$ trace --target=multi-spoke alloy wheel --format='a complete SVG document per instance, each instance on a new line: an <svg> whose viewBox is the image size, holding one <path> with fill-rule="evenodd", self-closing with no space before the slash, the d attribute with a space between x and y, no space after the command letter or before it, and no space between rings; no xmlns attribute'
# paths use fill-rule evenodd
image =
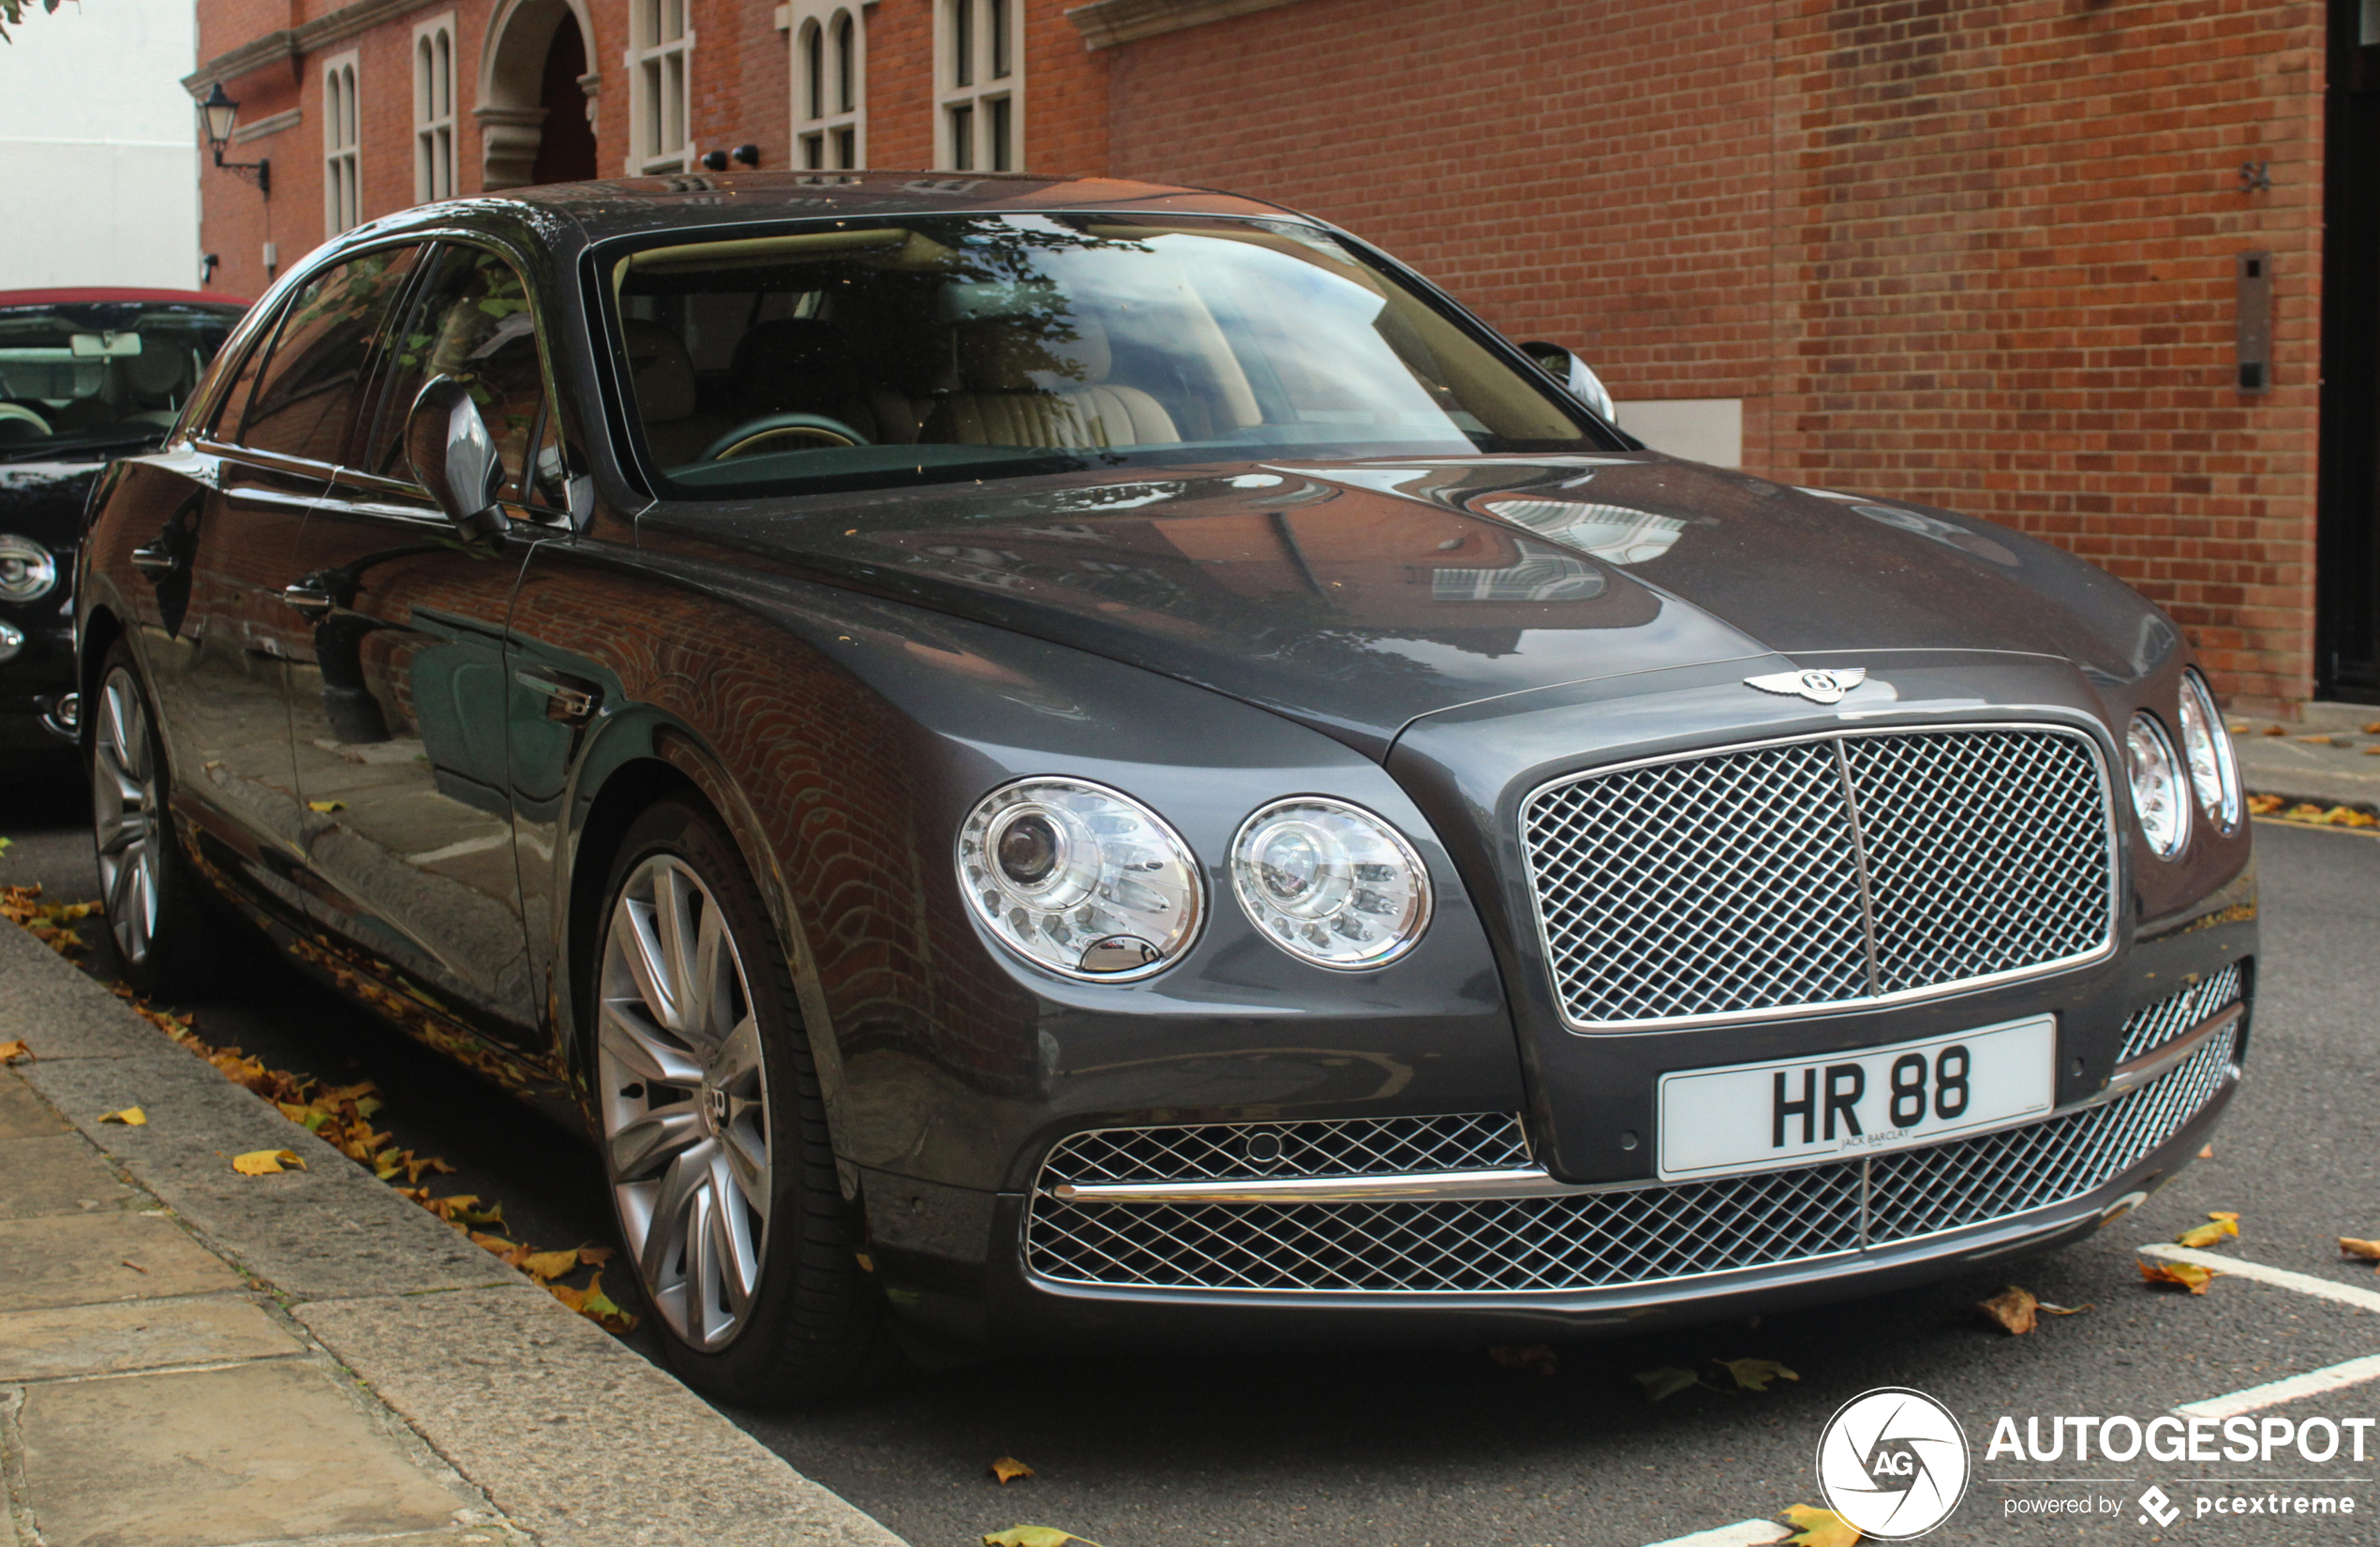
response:
<svg viewBox="0 0 2380 1547"><path fill-rule="evenodd" d="M92 772L95 840L106 915L118 952L135 970L147 966L157 931L166 835L158 767L146 709L130 670L120 664L109 668L100 692L94 732Z"/></svg>
<svg viewBox="0 0 2380 1547"><path fill-rule="evenodd" d="M683 1343L704 1352L723 1348L744 1331L761 1287L773 1192L767 1070L751 981L726 912L693 869L677 855L661 852L640 860L615 895L598 976L596 1058L600 1109L622 1227L652 1307Z"/></svg>

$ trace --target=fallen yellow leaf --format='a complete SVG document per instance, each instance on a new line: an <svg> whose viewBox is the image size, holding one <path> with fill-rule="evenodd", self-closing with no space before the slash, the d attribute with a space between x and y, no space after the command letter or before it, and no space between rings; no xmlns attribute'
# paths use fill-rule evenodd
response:
<svg viewBox="0 0 2380 1547"><path fill-rule="evenodd" d="M248 1152L233 1157L232 1168L242 1175L258 1176L278 1173L286 1169L306 1170L305 1163L293 1151L283 1149Z"/></svg>
<svg viewBox="0 0 2380 1547"><path fill-rule="evenodd" d="M2040 1302L2030 1291L2020 1287L2010 1286L1987 1300L1976 1303L1974 1309L2012 1335L2026 1335L2035 1331Z"/></svg>
<svg viewBox="0 0 2380 1547"><path fill-rule="evenodd" d="M2209 1160L2213 1159L2215 1154L2214 1147L2210 1142L2204 1145L2196 1157L2202 1160Z"/></svg>
<svg viewBox="0 0 2380 1547"><path fill-rule="evenodd" d="M1099 1545L1058 1528L1028 1525L1019 1525L1006 1531L982 1536L983 1547L1065 1547L1069 1543L1080 1543L1082 1547L1097 1547Z"/></svg>
<svg viewBox="0 0 2380 1547"><path fill-rule="evenodd" d="M1493 1361L1505 1368L1533 1370L1541 1376L1551 1376L1555 1374L1558 1363L1558 1354L1549 1346L1540 1344L1527 1346L1493 1346L1487 1350Z"/></svg>
<svg viewBox="0 0 2380 1547"><path fill-rule="evenodd" d="M115 1123L129 1126L145 1126L148 1121L142 1108L135 1105L121 1109L101 1114L97 1121L104 1123Z"/></svg>
<svg viewBox="0 0 2380 1547"><path fill-rule="evenodd" d="M990 1463L989 1471L1003 1487L1013 1480L1029 1479L1035 1475L1034 1468L1012 1457L1003 1456Z"/></svg>
<svg viewBox="0 0 2380 1547"><path fill-rule="evenodd" d="M2341 1237L2337 1240L2343 1254L2362 1258L2380 1261L2380 1241L2363 1240Z"/></svg>
<svg viewBox="0 0 2380 1547"><path fill-rule="evenodd" d="M583 1291L558 1285L548 1285L548 1291L562 1303L617 1335L623 1335L635 1328L638 1319L601 1292L600 1271Z"/></svg>
<svg viewBox="0 0 2380 1547"><path fill-rule="evenodd" d="M1796 1505L1785 1510L1784 1516L1797 1528L1797 1534L1788 1539L1787 1547L1855 1547L1862 1539L1858 1530L1835 1511L1804 1505Z"/></svg>
<svg viewBox="0 0 2380 1547"><path fill-rule="evenodd" d="M1732 1361L1715 1360L1711 1361L1728 1370L1739 1389L1764 1392L1773 1381L1779 1378L1797 1382L1801 1377L1794 1372L1777 1361L1763 1359L1748 1359Z"/></svg>
<svg viewBox="0 0 2380 1547"><path fill-rule="evenodd" d="M26 1043L21 1039L0 1042L0 1064L10 1064L32 1062L34 1056Z"/></svg>
<svg viewBox="0 0 2380 1547"><path fill-rule="evenodd" d="M2204 1248L2214 1244L2227 1238L2237 1238L2239 1234L2236 1216L2211 1215L2209 1223L2184 1230L2175 1238L2177 1243L2190 1248Z"/></svg>
<svg viewBox="0 0 2380 1547"><path fill-rule="evenodd" d="M2196 1264L2139 1261L2137 1265L2145 1282L2151 1286L2170 1284L2184 1287L2194 1295L2204 1295L2207 1284L2214 1277L2219 1275L2215 1271Z"/></svg>
<svg viewBox="0 0 2380 1547"><path fill-rule="evenodd" d="M1692 1371L1677 1367L1660 1367L1635 1373L1631 1377L1644 1392L1648 1401L1657 1403L1691 1387L1704 1384Z"/></svg>
<svg viewBox="0 0 2380 1547"><path fill-rule="evenodd" d="M580 1264L580 1254L575 1248L527 1254L517 1265L542 1284L573 1272Z"/></svg>
<svg viewBox="0 0 2380 1547"><path fill-rule="evenodd" d="M308 809L316 812L325 814L340 811L345 809L344 803L336 800L308 801Z"/></svg>

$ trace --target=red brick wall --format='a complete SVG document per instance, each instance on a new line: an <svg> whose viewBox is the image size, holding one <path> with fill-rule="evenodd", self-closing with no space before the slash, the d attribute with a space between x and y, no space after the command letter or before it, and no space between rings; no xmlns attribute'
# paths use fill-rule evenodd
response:
<svg viewBox="0 0 2380 1547"><path fill-rule="evenodd" d="M1516 336L1549 336L1582 347L1619 398L1743 397L1748 466L1780 478L1946 504L2038 533L2105 564L2176 613L2244 708L2272 708L2310 694L2322 11L2313 0L1778 0L1749 7L1630 6L1616 0L1479 0L1459 14L1422 0L1307 0L1111 49L1111 171L1123 175L1230 187L1321 213L1400 253ZM2234 253L2276 252L2276 391L2246 398L2230 390ZM2248 158L2270 161L2275 189L2243 196L2234 169Z"/></svg>

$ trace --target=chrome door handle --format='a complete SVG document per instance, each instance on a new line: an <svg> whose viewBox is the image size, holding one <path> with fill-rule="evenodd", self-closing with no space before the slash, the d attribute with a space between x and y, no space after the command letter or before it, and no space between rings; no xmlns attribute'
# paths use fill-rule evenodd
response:
<svg viewBox="0 0 2380 1547"><path fill-rule="evenodd" d="M302 581L287 585L280 594L284 602L306 617L317 620L328 615L335 605L335 598L326 590Z"/></svg>
<svg viewBox="0 0 2380 1547"><path fill-rule="evenodd" d="M164 537L134 549L127 555L132 566L144 576L152 580L161 580L181 568L182 560L171 549Z"/></svg>

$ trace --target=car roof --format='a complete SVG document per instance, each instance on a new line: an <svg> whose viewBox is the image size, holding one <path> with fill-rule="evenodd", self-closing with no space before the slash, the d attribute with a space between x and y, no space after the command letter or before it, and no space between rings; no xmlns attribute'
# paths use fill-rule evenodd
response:
<svg viewBox="0 0 2380 1547"><path fill-rule="evenodd" d="M481 216L518 219L554 231L541 216L558 217L576 227L581 240L590 245L621 235L707 226L723 227L792 219L1104 209L1280 217L1293 213L1265 201L1220 192L1109 178L1070 178L1008 173L870 170L855 171L752 171L652 176L508 188L484 197L411 208L359 227L350 238L394 233Z"/></svg>
<svg viewBox="0 0 2380 1547"><path fill-rule="evenodd" d="M0 290L0 307L102 304L166 304L197 305L244 309L251 304L246 300L216 292L157 289L110 287L76 287Z"/></svg>

